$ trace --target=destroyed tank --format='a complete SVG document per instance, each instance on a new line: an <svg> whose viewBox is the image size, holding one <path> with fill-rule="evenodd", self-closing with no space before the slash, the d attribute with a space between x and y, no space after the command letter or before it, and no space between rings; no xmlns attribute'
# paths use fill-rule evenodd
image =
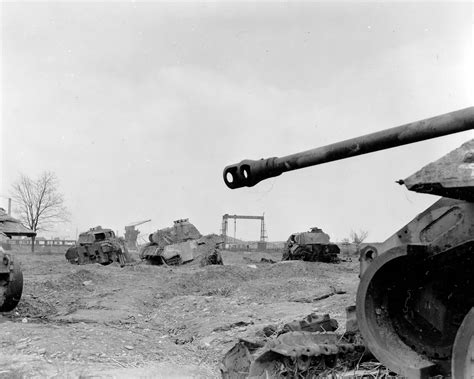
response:
<svg viewBox="0 0 474 379"><path fill-rule="evenodd" d="M330 243L330 237L319 228L313 227L307 232L291 234L285 245L282 257L282 261L289 260L299 260L317 262L335 263L340 261L338 257L340 250L336 244Z"/></svg>
<svg viewBox="0 0 474 379"><path fill-rule="evenodd" d="M13 255L3 250L3 247L0 246L0 312L7 312L13 310L18 304L21 298L23 286L23 274L19 263L14 259ZM14 236L21 236L32 237L36 236L36 232L24 227L20 221L7 214L3 208L0 208L0 241L5 242L5 246L9 246L8 239Z"/></svg>
<svg viewBox="0 0 474 379"><path fill-rule="evenodd" d="M436 376L460 378L470 378L473 371L474 337L474 140L470 140L457 149L405 179L398 181L410 190L442 197L376 248L367 245L361 252L360 260L361 270L356 302L357 321L362 335L369 349L379 361L393 371L408 378L426 378ZM247 186L252 187L262 180L280 175L284 172L377 151L441 136L474 129L474 106L465 109L355 138L280 158L275 157L256 161L245 160L238 164L227 166L223 172L225 184L232 189Z"/></svg>
<svg viewBox="0 0 474 379"><path fill-rule="evenodd" d="M76 245L68 249L65 254L66 258L70 263L82 265L85 264L98 263L105 265L115 262L117 262L122 266L131 261L129 254L124 242L121 238L117 238L113 230L104 228L98 226L80 234Z"/></svg>
<svg viewBox="0 0 474 379"><path fill-rule="evenodd" d="M196 227L186 219L175 220L172 227L157 230L155 233L149 235L149 242L140 249L139 254L140 258L147 261L152 264L156 264L179 265L193 260L195 251L197 247L197 240L202 237Z"/></svg>

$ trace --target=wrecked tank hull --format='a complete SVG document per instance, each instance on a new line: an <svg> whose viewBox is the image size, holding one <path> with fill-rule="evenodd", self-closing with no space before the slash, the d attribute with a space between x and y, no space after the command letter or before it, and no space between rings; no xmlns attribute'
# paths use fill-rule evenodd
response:
<svg viewBox="0 0 474 379"><path fill-rule="evenodd" d="M198 262L200 266L215 265L223 265L223 261L219 247L223 244L223 239L216 235L212 235L201 236L197 228L186 220L177 220L173 228L162 229L150 235L150 243L143 245L139 251L140 258L151 264L158 265L179 265L191 262ZM180 239L187 239L187 240L179 242Z"/></svg>
<svg viewBox="0 0 474 379"><path fill-rule="evenodd" d="M123 245L108 242L106 243L102 243L87 245L79 245L69 248L66 253L66 259L71 263L80 265L96 263L106 265L114 262L118 262L122 266L129 262L129 258L128 258Z"/></svg>
<svg viewBox="0 0 474 379"><path fill-rule="evenodd" d="M317 262L336 263L340 261L339 257L340 251L339 247L335 244L330 243L329 235L325 233L320 228L313 228L308 232L291 234L285 245L282 257L282 261L289 260L299 260Z"/></svg>
<svg viewBox="0 0 474 379"><path fill-rule="evenodd" d="M460 378L470 378L467 367L472 368L469 356L474 349L474 319L472 315L474 307L474 140L470 140L462 146L399 183L405 184L408 190L436 195L443 197L398 231L378 248L368 246L361 251L360 261L361 268L356 307L358 323L363 337L370 350L380 362L393 371L410 378L426 378L436 376ZM264 159L257 161L247 160L226 167L223 174L226 185L232 189L255 185L262 180L280 175L285 172L464 131L474 130L474 106L461 110L287 156Z"/></svg>
<svg viewBox="0 0 474 379"><path fill-rule="evenodd" d="M159 245L152 243L147 244L140 250L139 254L140 258L148 260L152 264L180 265L192 261L194 258L194 252L196 251L197 245L196 241L185 241L187 242L176 243L171 245L165 246L162 249Z"/></svg>
<svg viewBox="0 0 474 379"><path fill-rule="evenodd" d="M189 219L181 219L179 220L175 220L172 227L160 229L154 233L150 234L149 239L150 243L157 245L162 248L169 245L173 244L187 241L192 240L196 240L202 237L201 233L198 230L193 224L189 222Z"/></svg>
<svg viewBox="0 0 474 379"><path fill-rule="evenodd" d="M209 242L207 237L204 237L198 240L187 241L166 246L162 248L155 244L149 243L142 247L139 252L140 258L145 259L148 263L156 265L179 265L194 261L198 258L200 266L215 265L223 265L223 259L219 248L214 246L212 241Z"/></svg>
<svg viewBox="0 0 474 379"><path fill-rule="evenodd" d="M15 261L11 255L6 253L0 247L0 312L8 312L14 309L18 304L21 298L23 286L23 275L19 263Z"/></svg>
<svg viewBox="0 0 474 379"><path fill-rule="evenodd" d="M95 227L79 235L78 244L68 249L65 255L66 259L72 264L76 264L80 265L97 263L105 265L116 262L123 266L131 261L128 251L124 243L121 239L115 237L115 233L110 229L104 229L100 227Z"/></svg>
<svg viewBox="0 0 474 379"><path fill-rule="evenodd" d="M152 264L180 265L189 262L193 260L197 246L197 240L202 237L197 228L187 219L175 220L172 227L160 229L149 236L149 242L139 250L139 257L143 260L145 260Z"/></svg>
<svg viewBox="0 0 474 379"><path fill-rule="evenodd" d="M453 375L457 339L463 320L472 311L474 304L474 179L472 172L474 152L474 140L471 140L442 158L428 165L408 178L399 182L411 190L444 196L385 241L379 248L367 246L360 252L361 278L357 295L357 315L362 334L371 337L367 339L369 347L378 358L395 371L409 377L423 377L431 375ZM470 330L472 339L474 328L473 324Z"/></svg>

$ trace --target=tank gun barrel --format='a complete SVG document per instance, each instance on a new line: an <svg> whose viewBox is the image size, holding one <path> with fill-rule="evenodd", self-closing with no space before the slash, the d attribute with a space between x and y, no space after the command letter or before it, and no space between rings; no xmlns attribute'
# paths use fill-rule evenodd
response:
<svg viewBox="0 0 474 379"><path fill-rule="evenodd" d="M329 162L378 151L455 133L474 129L474 107L469 107L464 109L373 133L290 155L282 157L274 157L257 160L244 160L237 164L230 165L225 168L223 173L224 181L229 188L234 189L246 186L251 187L263 180L278 176L284 172L290 171Z"/></svg>

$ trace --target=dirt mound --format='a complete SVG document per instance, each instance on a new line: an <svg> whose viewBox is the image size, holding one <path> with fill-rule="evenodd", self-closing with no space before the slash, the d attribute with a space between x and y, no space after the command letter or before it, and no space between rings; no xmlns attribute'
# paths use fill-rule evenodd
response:
<svg viewBox="0 0 474 379"><path fill-rule="evenodd" d="M257 270L249 270L243 267L233 266L220 266L217 265L213 266L208 266L199 270L197 270L191 274L194 280L202 282L219 280L220 279L225 280L229 282L240 281L246 281L254 279L260 276Z"/></svg>
<svg viewBox="0 0 474 379"><path fill-rule="evenodd" d="M57 313L57 310L55 306L47 302L37 298L27 297L28 298L23 297L21 301L14 311L10 313L11 318L22 318L20 319L28 318L43 319L53 315Z"/></svg>
<svg viewBox="0 0 474 379"><path fill-rule="evenodd" d="M107 280L107 276L103 273L94 270L92 267L91 270L85 269L80 269L76 271L75 270L62 276L55 280L46 280L43 284L47 289L64 291L67 290L81 290L79 289L89 290L86 284L93 283L99 283L103 282Z"/></svg>
<svg viewBox="0 0 474 379"><path fill-rule="evenodd" d="M167 283L160 287L160 297L165 298L170 298L176 296L196 295L203 296L207 296L210 294L221 295L223 296L227 294L234 288L239 287L234 283L242 283L256 278L255 273L240 267L230 266L213 265L202 267L192 267L192 271L189 270L189 265L184 265L172 269L158 270L162 276L162 280ZM149 266L155 268L156 266Z"/></svg>
<svg viewBox="0 0 474 379"><path fill-rule="evenodd" d="M268 265L263 264L259 265L265 273L265 277L289 278L298 277L328 277L328 272L334 271L334 269L330 268L330 264L319 262L290 261L289 261L283 261L276 264Z"/></svg>

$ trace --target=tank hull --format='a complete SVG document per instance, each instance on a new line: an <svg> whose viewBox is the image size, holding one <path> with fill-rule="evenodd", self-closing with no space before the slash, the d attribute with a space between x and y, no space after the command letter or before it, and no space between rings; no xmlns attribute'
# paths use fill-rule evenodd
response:
<svg viewBox="0 0 474 379"><path fill-rule="evenodd" d="M361 278L357 295L357 318L361 332L371 351L378 359L393 371L411 378L422 378L438 375L451 376L452 355L456 336L462 321L474 306L474 204L466 201L442 198L415 218L381 245L378 250L369 246L361 251Z"/></svg>
<svg viewBox="0 0 474 379"><path fill-rule="evenodd" d="M318 228L312 228L310 231L301 233L294 233L288 238L283 251L282 260L299 260L317 262L336 263L340 261L339 257L340 249L336 244L330 243L330 236Z"/></svg>
<svg viewBox="0 0 474 379"><path fill-rule="evenodd" d="M125 247L118 243L108 241L101 243L96 243L85 245L77 245L70 248L66 251L66 259L71 263L80 265L97 263L105 265L116 262L123 266L124 265L129 262L128 252L127 252Z"/></svg>
<svg viewBox="0 0 474 379"><path fill-rule="evenodd" d="M140 258L147 261L152 264L156 264L179 265L193 260L197 246L197 242L202 236L196 227L186 219L175 220L172 227L160 229L149 235L149 243L140 248L139 253Z"/></svg>
<svg viewBox="0 0 474 379"><path fill-rule="evenodd" d="M165 246L162 249L158 244L150 243L141 248L139 254L140 258L149 261L150 263L159 265L161 264L174 265L183 264L193 260L197 245L196 241L187 241L185 242L177 243Z"/></svg>

